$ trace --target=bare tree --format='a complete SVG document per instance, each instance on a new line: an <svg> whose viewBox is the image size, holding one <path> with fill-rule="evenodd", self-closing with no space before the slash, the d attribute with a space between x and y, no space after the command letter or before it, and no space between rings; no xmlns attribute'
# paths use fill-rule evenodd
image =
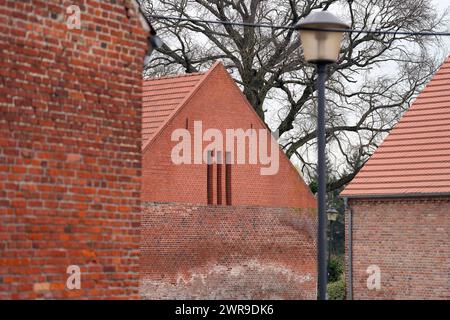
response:
<svg viewBox="0 0 450 320"><path fill-rule="evenodd" d="M329 78L327 84L327 139L329 144L328 155L335 165L334 169L339 178L330 185L331 189L338 188L351 180L374 150L382 138L393 126L418 92L437 68L439 39L412 35L385 34L380 31L434 31L439 29L445 21L446 13L440 14L432 7L430 0L363 0L357 1L321 0L153 0L140 0L144 13L187 18L292 26L301 19L317 9L327 10L331 8L355 29L379 29L379 34L354 33L346 35L339 61L329 67ZM302 173L310 178L315 170L314 156L316 139L315 123L315 73L313 67L304 63L296 31L292 30L261 28L223 24L219 25L196 21L179 21L159 19L152 22L164 43L147 67L145 76L204 70L219 58L223 62L256 111L271 129L279 131L280 138L279 143L291 160L300 160Z"/></svg>

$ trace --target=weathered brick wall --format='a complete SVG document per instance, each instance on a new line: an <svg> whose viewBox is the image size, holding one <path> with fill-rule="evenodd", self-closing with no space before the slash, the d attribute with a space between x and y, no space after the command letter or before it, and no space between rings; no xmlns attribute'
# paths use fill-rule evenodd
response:
<svg viewBox="0 0 450 320"><path fill-rule="evenodd" d="M316 216L312 210L247 206L194 206L179 204L170 204L146 203L143 207L141 239L141 297L147 299L316 299Z"/></svg>
<svg viewBox="0 0 450 320"><path fill-rule="evenodd" d="M353 214L353 299L450 299L450 281L449 277L450 269L449 265L450 261L450 197L430 198L355 200L349 201ZM365 272L370 265L378 265L381 272L381 290L369 290L366 285L369 274ZM346 220L348 223L348 212Z"/></svg>
<svg viewBox="0 0 450 320"><path fill-rule="evenodd" d="M138 254L140 211L140 186L141 164L140 148L141 104L141 74L143 57L146 49L146 34L137 17L136 9L130 1L0 0L0 7L0 203L0 298L138 298ZM67 265L79 265L81 269L81 290L68 291L65 287ZM67 17L66 10L69 5L79 5L81 10L81 30L69 30L66 26Z"/></svg>

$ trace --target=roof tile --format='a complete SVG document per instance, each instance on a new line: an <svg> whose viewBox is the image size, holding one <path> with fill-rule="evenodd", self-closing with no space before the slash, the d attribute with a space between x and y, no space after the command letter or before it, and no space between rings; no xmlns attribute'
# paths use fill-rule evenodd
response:
<svg viewBox="0 0 450 320"><path fill-rule="evenodd" d="M434 76L384 141L352 181L347 186L340 195L346 197L362 197L400 195L410 195L450 193L450 58L449 56Z"/></svg>
<svg viewBox="0 0 450 320"><path fill-rule="evenodd" d="M143 146L145 146L165 124L171 117L171 116L193 92L197 86L206 75L203 73L191 73L186 75L171 76L144 80L143 85L143 98L142 132Z"/></svg>

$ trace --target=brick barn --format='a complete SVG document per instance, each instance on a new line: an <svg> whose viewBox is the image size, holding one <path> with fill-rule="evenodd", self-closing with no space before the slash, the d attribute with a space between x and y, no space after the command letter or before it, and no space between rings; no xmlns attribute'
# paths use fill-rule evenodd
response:
<svg viewBox="0 0 450 320"><path fill-rule="evenodd" d="M221 63L215 63L209 71L143 81L143 111L142 200L143 210L141 228L141 297L148 299L173 298L246 299L315 299L316 295L316 227L315 198L265 126ZM235 160L243 143L210 146L211 141L201 141L194 149L200 149L204 157L195 163L195 154L190 157L193 161L180 164L174 163L173 150L178 141L172 136L180 129L191 137L206 135L208 128L225 137L227 129L241 129L249 134L246 138L244 163ZM279 159L278 164L259 161L251 163L250 141L254 141L252 135L267 138L266 143L258 144L258 151L267 147L273 159Z"/></svg>
<svg viewBox="0 0 450 320"><path fill-rule="evenodd" d="M450 299L450 293L450 137L450 57L448 57L435 75L352 182L346 188L340 195L346 198L348 203L346 218L347 297L355 299ZM379 287L367 286L367 278L374 275L373 270L379 271ZM369 280L369 284L377 283Z"/></svg>

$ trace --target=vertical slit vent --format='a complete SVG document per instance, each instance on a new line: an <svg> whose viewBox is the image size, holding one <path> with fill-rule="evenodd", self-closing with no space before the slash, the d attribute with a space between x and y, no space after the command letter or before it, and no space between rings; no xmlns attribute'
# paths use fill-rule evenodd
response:
<svg viewBox="0 0 450 320"><path fill-rule="evenodd" d="M223 164L222 157L222 153L221 151L217 151L216 153L217 179L216 178L217 184L217 203L218 205L222 205L222 182L223 184L222 169Z"/></svg>
<svg viewBox="0 0 450 320"><path fill-rule="evenodd" d="M213 157L212 151L208 151L207 156L207 201L208 205L214 204L213 203L213 172L212 155Z"/></svg>
<svg viewBox="0 0 450 320"><path fill-rule="evenodd" d="M232 203L232 196L231 191L232 193L231 184L231 154L230 152L226 152L225 171L225 178L226 198L226 205L231 205Z"/></svg>

